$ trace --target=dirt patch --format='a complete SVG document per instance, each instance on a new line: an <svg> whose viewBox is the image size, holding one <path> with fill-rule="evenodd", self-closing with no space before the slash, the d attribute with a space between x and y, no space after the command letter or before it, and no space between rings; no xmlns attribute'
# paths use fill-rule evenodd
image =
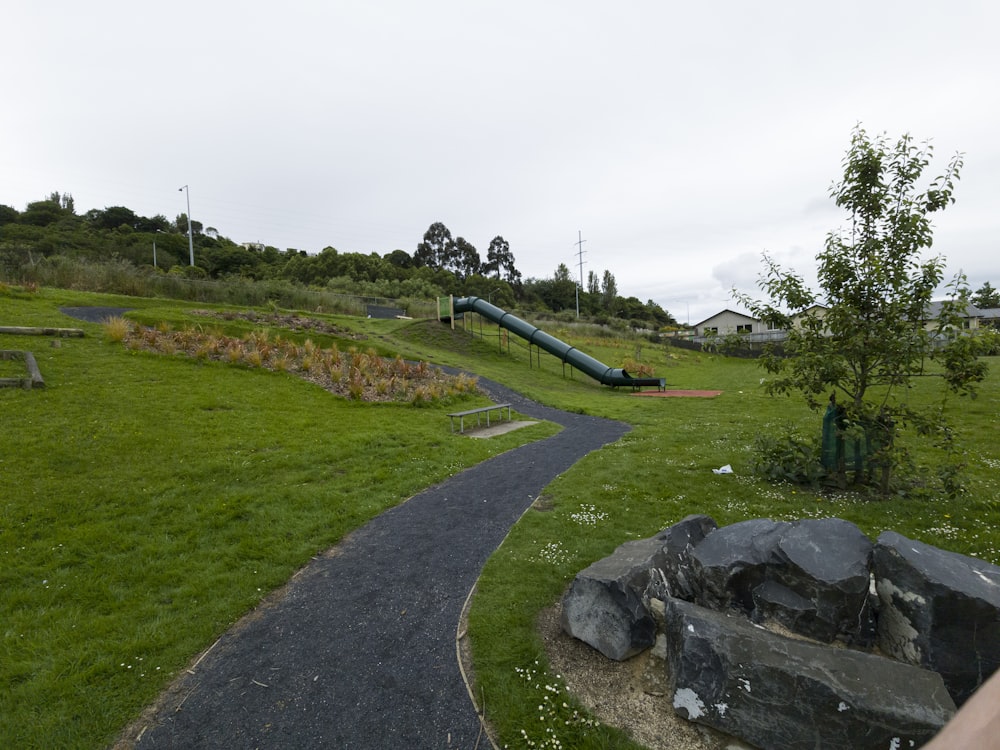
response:
<svg viewBox="0 0 1000 750"><path fill-rule="evenodd" d="M684 720L674 714L668 690L666 664L660 651L654 647L624 662L615 662L586 644L566 634L561 628L561 602L539 612L536 629L544 645L551 673L560 676L571 694L604 724L623 730L635 741L652 750L749 750L747 746L732 737ZM477 706L482 706L476 687L466 621L468 601L457 634L457 653L470 695ZM497 747L491 736L492 747ZM484 723L489 726L488 715Z"/></svg>
<svg viewBox="0 0 1000 750"><path fill-rule="evenodd" d="M324 320L307 316L291 313L264 313L252 311L235 312L231 311L220 312L209 310L193 310L192 314L229 320L241 320L250 322L256 325L265 325L284 328L297 332L313 332L336 336L342 338L361 341L367 339L366 335L351 331Z"/></svg>
<svg viewBox="0 0 1000 750"><path fill-rule="evenodd" d="M740 747L733 738L684 720L675 715L668 690L666 662L654 647L622 663L609 659L588 645L566 634L561 627L561 603L539 613L537 629L544 644L551 671L561 675L569 691L603 723L624 730L635 741L652 750L723 750Z"/></svg>

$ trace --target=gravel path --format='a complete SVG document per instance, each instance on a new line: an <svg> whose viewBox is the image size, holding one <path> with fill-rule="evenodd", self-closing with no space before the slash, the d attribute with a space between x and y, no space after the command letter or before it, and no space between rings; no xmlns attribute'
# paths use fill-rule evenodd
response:
<svg viewBox="0 0 1000 750"><path fill-rule="evenodd" d="M621 423L559 411L539 405L495 383L480 379L480 384L495 401L510 402L519 413L564 425L561 434L505 453L461 473L377 517L299 573L271 605L259 608L221 638L192 670L180 679L121 744L140 748L462 748L489 747L460 672L456 655L456 631L464 603L484 564L511 527L547 484L586 454L620 438L629 428Z"/></svg>
<svg viewBox="0 0 1000 750"><path fill-rule="evenodd" d="M119 317L133 308L112 307L84 306L86 307L65 307L59 308L60 312L76 319L93 323L102 323L109 318Z"/></svg>

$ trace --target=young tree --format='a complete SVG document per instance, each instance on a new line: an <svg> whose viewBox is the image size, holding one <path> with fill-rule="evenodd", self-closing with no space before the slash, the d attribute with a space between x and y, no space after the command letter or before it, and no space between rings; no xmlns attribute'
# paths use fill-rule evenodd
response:
<svg viewBox="0 0 1000 750"><path fill-rule="evenodd" d="M771 393L801 392L813 408L821 407L824 394L830 393L830 408L835 410L839 436L859 440L869 453L864 470L856 466L855 483L877 485L882 493L889 493L893 471L905 457L896 445L899 430L912 425L921 434L950 435L939 408L921 409L901 397L926 360L939 359L948 388L958 393L974 393L974 385L985 377L985 365L977 360L974 339L962 333L961 318L969 291L961 275L952 283L953 295L931 327L926 324L928 306L943 277L945 261L939 256L923 261L921 251L932 243L931 215L954 203L953 193L963 162L960 154L952 158L944 172L921 188L918 184L933 152L930 144L916 145L907 134L892 145L884 135L872 138L858 125L843 163L843 178L831 187L831 197L850 214L849 227L829 233L823 250L817 255L820 295L813 292L796 273L784 270L764 254L765 270L758 285L771 299L761 302L736 293L754 315L789 332L783 357L772 350L761 361L772 376L766 385ZM836 473L844 481L844 463Z"/></svg>

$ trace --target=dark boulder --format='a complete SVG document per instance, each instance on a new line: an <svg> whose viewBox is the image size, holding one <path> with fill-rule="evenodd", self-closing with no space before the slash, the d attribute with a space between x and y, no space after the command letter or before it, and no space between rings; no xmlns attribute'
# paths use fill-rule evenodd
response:
<svg viewBox="0 0 1000 750"><path fill-rule="evenodd" d="M587 643L609 658L622 661L651 646L655 640L656 626L648 606L651 596L657 598L690 590L688 561L691 549L717 526L709 516L692 515L652 537L624 543L610 556L594 563L577 575L563 599L562 626L565 632Z"/></svg>
<svg viewBox="0 0 1000 750"><path fill-rule="evenodd" d="M765 519L754 519L719 528L708 535L691 553L694 574L698 582L699 589L696 601L704 606L719 609L735 606L749 614L754 608L753 592L766 578L767 566L777 561L776 550L783 534L791 524Z"/></svg>
<svg viewBox="0 0 1000 750"><path fill-rule="evenodd" d="M865 635L873 629L873 619L868 603L870 595L872 543L853 523L836 518L800 520L794 523L783 533L777 547L775 564L768 567L767 578L782 585L813 605L806 611L801 613L794 607L787 612L772 606L769 611L773 617L801 635L827 642L839 637L851 643L870 641ZM794 624L787 622L789 614L794 614Z"/></svg>
<svg viewBox="0 0 1000 750"><path fill-rule="evenodd" d="M838 638L856 644L870 643L874 625L869 601L872 542L854 525L839 518L803 520L791 523L757 519L717 529L691 554L701 587L697 602L715 609L738 608L757 622L774 621L804 636L827 642Z"/></svg>
<svg viewBox="0 0 1000 750"><path fill-rule="evenodd" d="M941 674L955 702L960 705L1000 666L1000 568L980 560L937 548L890 531L880 535L874 549L874 573L880 601L878 628L878 645L883 652L899 660L933 669Z"/></svg>
<svg viewBox="0 0 1000 750"><path fill-rule="evenodd" d="M585 642L611 659L622 661L651 646L655 642L656 625L643 597L654 570L662 564L662 543L654 537L625 543L617 548L612 555L596 562L577 574L563 599L561 623L566 633Z"/></svg>
<svg viewBox="0 0 1000 750"><path fill-rule="evenodd" d="M915 747L927 742L947 721L956 710L938 674L878 656L780 636L748 623L744 617L716 612L672 598L666 602L665 621L670 686L675 711L683 717L736 736L762 748L856 750Z"/></svg>
<svg viewBox="0 0 1000 750"><path fill-rule="evenodd" d="M691 562L691 556L693 549L718 528L716 522L708 515L689 515L677 523L660 532L655 538L661 543L661 554L658 567L648 595L658 598L671 596L689 601L693 601L699 587L693 577Z"/></svg>

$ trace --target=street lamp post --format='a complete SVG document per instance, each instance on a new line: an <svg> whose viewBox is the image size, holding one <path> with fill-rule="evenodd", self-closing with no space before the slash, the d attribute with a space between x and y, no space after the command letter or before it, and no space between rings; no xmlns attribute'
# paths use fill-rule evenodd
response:
<svg viewBox="0 0 1000 750"><path fill-rule="evenodd" d="M154 233L153 241L152 246L153 244L153 262L154 268L157 268L156 241L156 233L162 233L167 234L162 230L156 229Z"/></svg>
<svg viewBox="0 0 1000 750"><path fill-rule="evenodd" d="M195 265L194 257L192 224L190 206L189 186L187 185L180 187L178 191L185 191L187 200L187 210L188 232L189 241L190 263L192 267Z"/></svg>

